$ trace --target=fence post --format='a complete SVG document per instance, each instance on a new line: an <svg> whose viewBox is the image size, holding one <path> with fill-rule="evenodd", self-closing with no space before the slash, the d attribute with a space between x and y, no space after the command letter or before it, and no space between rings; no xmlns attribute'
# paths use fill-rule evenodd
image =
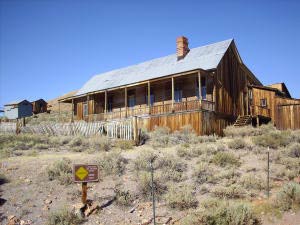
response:
<svg viewBox="0 0 300 225"><path fill-rule="evenodd" d="M267 196L269 199L270 193L270 181L269 183L270 179L270 173L269 169L270 169L269 151L270 153L269 148L268 146L267 155Z"/></svg>
<svg viewBox="0 0 300 225"><path fill-rule="evenodd" d="M151 188L152 198L153 218L153 224L156 225L155 207L155 203L154 188L154 174L153 163L155 159L155 157L150 160L151 178Z"/></svg>

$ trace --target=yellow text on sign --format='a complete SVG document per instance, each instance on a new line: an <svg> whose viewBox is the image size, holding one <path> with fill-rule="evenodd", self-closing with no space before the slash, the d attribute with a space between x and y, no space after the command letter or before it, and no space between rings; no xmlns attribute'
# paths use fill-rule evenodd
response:
<svg viewBox="0 0 300 225"><path fill-rule="evenodd" d="M75 173L77 177L81 180L84 180L89 173L84 167L80 167L76 172L77 173Z"/></svg>

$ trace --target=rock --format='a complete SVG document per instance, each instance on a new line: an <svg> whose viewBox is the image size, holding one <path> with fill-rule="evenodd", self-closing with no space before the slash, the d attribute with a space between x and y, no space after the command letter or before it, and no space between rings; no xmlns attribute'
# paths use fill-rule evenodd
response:
<svg viewBox="0 0 300 225"><path fill-rule="evenodd" d="M31 180L27 178L27 179L24 180L24 182L28 184L29 184L33 182Z"/></svg>
<svg viewBox="0 0 300 225"><path fill-rule="evenodd" d="M20 223L20 221L16 216L12 215L8 217L8 224L6 225L19 225Z"/></svg>
<svg viewBox="0 0 300 225"><path fill-rule="evenodd" d="M51 208L47 205L45 205L42 209L42 210L47 211Z"/></svg>
<svg viewBox="0 0 300 225"><path fill-rule="evenodd" d="M47 199L43 202L45 202L45 204L49 205L50 203L51 205L52 201L53 200Z"/></svg>
<svg viewBox="0 0 300 225"><path fill-rule="evenodd" d="M85 216L84 212L86 209L86 205L85 205L82 203L78 203L73 205L72 206L72 210L75 214L76 215L81 218L84 218Z"/></svg>

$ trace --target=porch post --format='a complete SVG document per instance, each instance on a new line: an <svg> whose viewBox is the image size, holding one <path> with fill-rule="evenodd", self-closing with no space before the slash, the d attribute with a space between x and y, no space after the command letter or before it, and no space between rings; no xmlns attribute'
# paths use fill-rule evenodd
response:
<svg viewBox="0 0 300 225"><path fill-rule="evenodd" d="M201 104L202 97L201 82L201 73L199 70L198 75L198 81L199 91L198 89L199 93L199 97L200 103Z"/></svg>
<svg viewBox="0 0 300 225"><path fill-rule="evenodd" d="M127 119L127 87L125 87L125 116Z"/></svg>
<svg viewBox="0 0 300 225"><path fill-rule="evenodd" d="M89 113L90 109L88 108L90 108L89 99L90 101L90 97L91 96L87 95L87 120L89 123Z"/></svg>
<svg viewBox="0 0 300 225"><path fill-rule="evenodd" d="M215 73L213 73L214 77L213 75L213 99L214 109L212 110L216 111L216 84Z"/></svg>
<svg viewBox="0 0 300 225"><path fill-rule="evenodd" d="M72 110L71 121L73 124L74 120L74 99L72 99Z"/></svg>
<svg viewBox="0 0 300 225"><path fill-rule="evenodd" d="M151 114L151 95L150 97L151 93L150 87L151 89L150 85L150 81L148 81L148 100L147 98L148 104L149 114Z"/></svg>
<svg viewBox="0 0 300 225"><path fill-rule="evenodd" d="M106 115L107 111L107 90L105 90L105 94L104 107L104 112Z"/></svg>
<svg viewBox="0 0 300 225"><path fill-rule="evenodd" d="M172 77L172 112L174 109L174 77Z"/></svg>

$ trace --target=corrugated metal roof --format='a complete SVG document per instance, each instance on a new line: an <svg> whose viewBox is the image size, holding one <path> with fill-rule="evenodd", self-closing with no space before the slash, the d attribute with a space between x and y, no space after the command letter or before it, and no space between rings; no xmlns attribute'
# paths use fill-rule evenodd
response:
<svg viewBox="0 0 300 225"><path fill-rule="evenodd" d="M169 75L183 72L198 69L202 69L207 70L216 68L218 65L233 39L227 40L204 46L191 49L189 53L181 60L177 61L177 55L173 54L168 56L155 59L131 66L96 75L89 80L77 93L76 95L80 95L95 91L103 90L116 87L152 79Z"/></svg>

